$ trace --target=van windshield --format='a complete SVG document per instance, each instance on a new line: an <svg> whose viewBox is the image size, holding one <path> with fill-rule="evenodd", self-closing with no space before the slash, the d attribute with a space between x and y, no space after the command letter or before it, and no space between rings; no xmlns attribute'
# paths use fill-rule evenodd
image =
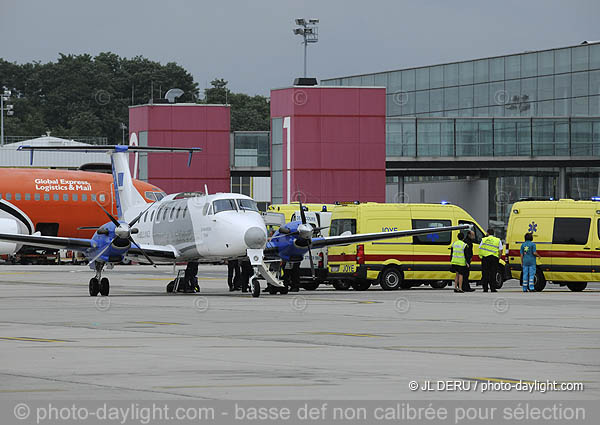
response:
<svg viewBox="0 0 600 425"><path fill-rule="evenodd" d="M220 212L227 211L231 211L231 210L235 211L237 210L235 200L231 199L223 199L219 200L215 200L213 203L213 207L215 215L216 214Z"/></svg>
<svg viewBox="0 0 600 425"><path fill-rule="evenodd" d="M329 235L332 236L338 236L342 234L348 230L351 234L356 234L356 219L332 219L331 223Z"/></svg>

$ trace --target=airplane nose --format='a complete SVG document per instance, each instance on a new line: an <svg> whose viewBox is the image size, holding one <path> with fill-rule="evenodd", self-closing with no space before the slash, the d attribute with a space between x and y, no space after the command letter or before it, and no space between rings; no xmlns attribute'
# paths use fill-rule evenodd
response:
<svg viewBox="0 0 600 425"><path fill-rule="evenodd" d="M245 243L249 248L254 249L259 249L264 247L266 243L266 235L264 230L259 227L250 227L246 232L244 236Z"/></svg>

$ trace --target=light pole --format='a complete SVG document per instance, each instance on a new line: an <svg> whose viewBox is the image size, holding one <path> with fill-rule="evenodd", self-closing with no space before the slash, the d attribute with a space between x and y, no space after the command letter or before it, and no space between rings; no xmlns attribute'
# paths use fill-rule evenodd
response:
<svg viewBox="0 0 600 425"><path fill-rule="evenodd" d="M122 131L122 144L125 145L125 131L127 128L127 127L124 123L120 123L120 127Z"/></svg>
<svg viewBox="0 0 600 425"><path fill-rule="evenodd" d="M11 91L5 88L4 87L4 92L0 96L0 140L1 146L4 146L4 111L7 110L7 116L12 116L14 113L13 109L13 105L11 104L4 106L4 101L9 99L11 95Z"/></svg>
<svg viewBox="0 0 600 425"><path fill-rule="evenodd" d="M317 24L319 23L319 19L310 19L306 20L301 18L294 21L299 27L294 29L293 32L295 35L299 35L303 36L304 52L304 77L308 76L307 75L307 47L308 43L316 43L318 40L318 29Z"/></svg>

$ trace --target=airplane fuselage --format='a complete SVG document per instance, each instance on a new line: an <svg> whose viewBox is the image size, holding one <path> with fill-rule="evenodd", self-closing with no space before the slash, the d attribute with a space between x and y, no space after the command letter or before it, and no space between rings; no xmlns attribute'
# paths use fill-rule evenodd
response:
<svg viewBox="0 0 600 425"><path fill-rule="evenodd" d="M206 262L245 257L247 248L261 248L265 246L267 233L265 224L252 199L244 195L229 193L218 193L209 195L196 194L192 195L175 194L167 196L162 200L153 204L145 211L135 227L139 230L135 237L135 241L140 244L160 246L172 246L177 253L176 261L187 261L194 260ZM128 222L144 211L144 206L131 208L125 212L124 220Z"/></svg>

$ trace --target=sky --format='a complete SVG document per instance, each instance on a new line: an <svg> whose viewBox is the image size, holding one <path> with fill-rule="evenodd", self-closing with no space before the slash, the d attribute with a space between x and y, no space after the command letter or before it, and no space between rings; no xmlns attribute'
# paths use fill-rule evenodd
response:
<svg viewBox="0 0 600 425"><path fill-rule="evenodd" d="M578 44L584 40L600 40L600 0L499 0L493 1L467 0L362 0L98 0L0 0L0 57L11 62L56 61L59 54L95 54L110 51L129 58L138 55L163 63L174 61L189 71L202 91L213 78L225 78L231 91L268 96L271 88L288 86L303 73L303 49L301 37L293 34L294 18L319 18L319 42L308 46L308 75L320 79L420 66Z"/></svg>

